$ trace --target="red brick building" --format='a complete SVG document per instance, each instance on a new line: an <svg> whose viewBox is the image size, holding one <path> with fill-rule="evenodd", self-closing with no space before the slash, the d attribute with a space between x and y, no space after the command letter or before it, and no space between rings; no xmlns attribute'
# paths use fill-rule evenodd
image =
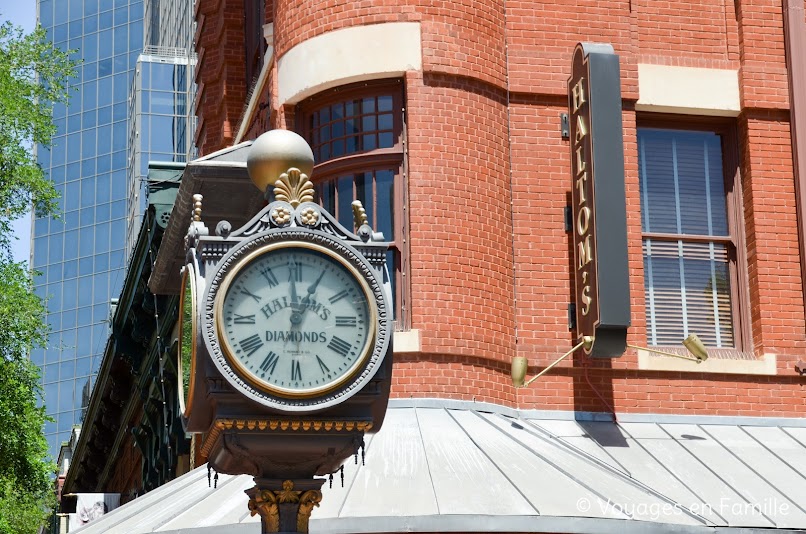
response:
<svg viewBox="0 0 806 534"><path fill-rule="evenodd" d="M369 171L378 184L393 172L392 225L398 260L396 290L399 324L392 397L434 397L482 401L520 408L606 412L800 417L806 405L804 381L795 369L806 350L798 194L804 171L794 169L790 92L786 50L789 45L795 71L804 69L802 5L795 1L689 2L503 2L383 1L359 2L210 0L197 2L198 147L205 155L276 127L298 130L315 147L315 181L331 181L330 191L346 191L348 180ZM567 307L573 301L572 250L564 225L564 207L570 203L570 143L560 132L560 114L568 111L566 87L574 45L584 41L610 43L620 58L632 319L628 342L635 345L673 345L695 329L711 349L711 359L700 365L629 351L614 361L567 361L527 390L510 386L509 365L514 356L527 356L531 372L541 369L574 344ZM724 175L708 182L709 209L700 171L677 177L678 194L670 193L672 166L705 162L699 145L672 158L670 146L707 144L711 149L710 172ZM655 241L656 264L678 260L693 276L656 266L648 282L646 247ZM389 108L359 113L354 101L391 96ZM708 266L680 257L710 248ZM680 303L681 288L688 284L689 303ZM710 268L716 275L696 278L701 268ZM711 221L684 223L698 218L687 206Z"/></svg>
<svg viewBox="0 0 806 534"><path fill-rule="evenodd" d="M196 0L198 167L215 160L240 162L252 139L273 128L293 129L308 139L317 162L312 175L322 205L351 225L350 201L362 199L372 226L394 243L388 258L393 274L396 325L391 403L384 429L368 441L367 466L346 466L348 493L328 492L311 520L312 531L389 532L395 531L610 532L677 532L681 507L697 523L678 532L707 532L714 528L803 528L806 524L801 458L806 445L806 325L804 289L806 270L806 22L802 0L579 1L515 0ZM617 359L590 359L578 351L526 388L514 388L509 374L513 357L528 358L528 377L540 372L578 342L573 323L575 249L566 221L572 197L572 140L563 135L572 53L579 42L610 44L619 57L630 307L629 348ZM148 286L156 294L178 294L182 242L193 193L204 193L208 227L227 217L236 229L260 208L260 193L247 182L244 163L219 183L202 181L203 171L186 171ZM179 493L196 503L174 519L154 515L148 529L231 523L232 532L258 532L242 513L250 477L224 477L222 493L207 495L201 471L194 471L127 505L133 518ZM646 347L686 354L679 342L694 332L708 347L709 358L701 363L654 355ZM755 506L780 496L785 505L759 517L716 505L724 496ZM216 196L236 194L248 213L212 214ZM577 481L608 504L599 511L579 508ZM394 499L376 489L385 484L403 484L412 500ZM204 515L224 501L233 508L219 522ZM482 484L490 484L508 508L486 495ZM565 446L560 456L546 448L542 438ZM382 455L409 461L395 470ZM110 519L91 533L127 523ZM657 506L673 503L672 513L654 514ZM623 502L648 509L625 514ZM416 433L418 452L405 449ZM522 496L535 508L517 508ZM612 477L593 480L598 468ZM95 487L125 493L125 487Z"/></svg>

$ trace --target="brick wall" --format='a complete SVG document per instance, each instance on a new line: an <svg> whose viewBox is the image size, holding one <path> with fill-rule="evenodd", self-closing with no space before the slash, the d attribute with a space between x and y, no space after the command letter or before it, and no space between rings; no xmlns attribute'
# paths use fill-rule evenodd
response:
<svg viewBox="0 0 806 534"><path fill-rule="evenodd" d="M571 3L548 0L393 0L287 0L275 5L275 60L301 42L330 31L359 25L406 21L421 23L423 70L405 75L412 327L420 331L423 352L396 356L393 397L444 397L493 402L529 409L670 413L801 417L806 403L805 382L794 373L793 363L804 356L806 337L797 239L780 0L690 0L683 2L648 0L581 0ZM778 376L753 376L688 372L639 371L634 350L611 362L565 361L527 390L514 390L509 381L509 363L514 355L529 357L531 376L573 345L573 334L567 328L567 307L572 298L570 247L563 223L563 207L570 202L569 144L560 137L559 114L567 110L565 94L572 50L578 41L610 42L621 60L632 321L629 342L645 345L645 313L635 106L638 95L637 63L739 70L742 112L737 121L741 167L754 353L778 355ZM245 95L237 20L240 3L234 0L199 0L200 81L205 89L198 107L202 154L227 146L236 130ZM253 138L269 127L293 127L293 108L283 108L268 89L260 101L271 102L270 112L254 122L246 138ZM276 87L276 63L268 87Z"/></svg>
<svg viewBox="0 0 806 534"><path fill-rule="evenodd" d="M481 81L441 74L428 74L423 78L414 75L407 80L407 103L409 111L409 210L411 259L412 325L430 325L422 331L424 351L479 356L508 362L513 354L514 342L512 247L505 94Z"/></svg>
<svg viewBox="0 0 806 534"><path fill-rule="evenodd" d="M243 24L244 13L243 0L197 0L196 5L197 32L195 41L199 60L196 72L196 81L198 88L195 106L198 119L196 142L200 156L231 145L237 133L247 94Z"/></svg>

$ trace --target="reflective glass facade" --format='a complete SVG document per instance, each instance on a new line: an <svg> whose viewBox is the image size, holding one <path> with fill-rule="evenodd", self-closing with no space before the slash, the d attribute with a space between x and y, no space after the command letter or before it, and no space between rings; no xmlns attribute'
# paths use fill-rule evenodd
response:
<svg viewBox="0 0 806 534"><path fill-rule="evenodd" d="M190 42L164 46L185 46L183 53L172 52L172 59L157 58L160 67L150 68L150 56L144 54L145 34L157 35L147 27L146 10L155 21L166 9L153 9L149 2L159 7L158 0L38 0L38 17L49 38L62 50L74 50L73 57L81 60L76 77L70 82L70 104L55 106L54 119L57 130L50 149L37 146L37 158L61 194L61 219L35 218L32 231L32 265L41 273L36 279L35 292L47 300L47 319L51 331L47 348L31 351L31 361L41 366L45 406L53 421L44 428L54 458L62 441L68 438L71 427L80 423L109 333L110 299L118 297L125 275L128 235L139 225L144 198L134 193L149 159L183 161L191 151L188 145L187 104L191 75L187 72ZM167 5L183 5L183 9L171 8L170 15L190 16L190 0L178 0ZM193 27L191 21L161 21L165 28ZM142 85L133 85L136 71L141 73Z"/></svg>
<svg viewBox="0 0 806 534"><path fill-rule="evenodd" d="M183 162L187 160L193 129L187 113L189 92L188 85L193 83L189 79L190 58L175 55L176 50L160 53L152 47L148 47L149 54L142 54L137 63L130 101L129 116L128 171L129 207L126 242L127 257L134 248L146 205L148 166L149 161L164 161Z"/></svg>
<svg viewBox="0 0 806 534"><path fill-rule="evenodd" d="M33 226L32 260L34 268L42 273L36 280L36 293L47 300L50 336L47 348L33 351L30 358L42 368L45 405L54 421L46 425L45 431L51 450L55 454L62 439L67 439L71 427L80 422L82 405L89 396L92 376L97 370L107 337L110 298L119 295L124 276L127 203L127 100L137 59L143 47L143 1L113 0L39 0L38 6L39 21L56 46L64 50L75 50L73 57L81 60L77 75L70 83L70 103L54 107L54 118L57 129L50 151L37 146L38 160L61 193L62 220L36 219Z"/></svg>

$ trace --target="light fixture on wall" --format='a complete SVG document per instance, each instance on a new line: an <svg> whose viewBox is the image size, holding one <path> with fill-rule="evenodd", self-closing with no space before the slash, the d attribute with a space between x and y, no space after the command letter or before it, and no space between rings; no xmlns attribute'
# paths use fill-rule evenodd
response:
<svg viewBox="0 0 806 534"><path fill-rule="evenodd" d="M513 385L519 388L528 386L533 382L580 348L585 347L586 351L590 351L594 341L594 337L590 336L584 336L582 341L549 365L539 373L527 381L524 381L527 370L528 364L526 357L514 357L512 361L511 370L511 374ZM691 356L684 355L643 347L628 344L627 347L667 356L693 361L699 364L708 358L707 350L701 340L694 334L690 334L682 343L684 347L688 350Z"/></svg>
<svg viewBox="0 0 806 534"><path fill-rule="evenodd" d="M648 352L676 358L694 361L698 364L708 359L707 349L696 334L691 334L682 342L683 346L687 349L691 356L669 352L651 348L638 346L627 344L627 347L639 350L643 350Z"/></svg>
<svg viewBox="0 0 806 534"><path fill-rule="evenodd" d="M590 350L595 339L591 336L584 336L583 340L532 378L525 382L524 381L528 365L527 357L514 357L511 366L511 375L514 387L526 387L580 348L584 346L586 350Z"/></svg>

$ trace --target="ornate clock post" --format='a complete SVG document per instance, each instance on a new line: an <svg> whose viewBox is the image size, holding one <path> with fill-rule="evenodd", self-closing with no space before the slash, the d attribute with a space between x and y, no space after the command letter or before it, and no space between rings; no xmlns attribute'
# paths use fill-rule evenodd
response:
<svg viewBox="0 0 806 534"><path fill-rule="evenodd" d="M262 135L252 146L247 164L252 181L270 197L268 186L273 183L274 200L241 228L234 231L223 221L212 234L201 221L202 197L194 197L194 215L186 239L187 261L182 295L183 340L179 363L185 428L201 435L201 450L213 468L222 473L253 475L256 486L247 492L252 513L261 515L263 532L307 532L309 514L321 499L322 476L335 473L346 459L358 453L365 431L380 429L385 414L390 384L392 323L390 290L385 273L386 241L369 227L360 203L353 203L357 232L343 227L314 201L314 188L308 177L313 165L312 151L301 137L289 131L275 130Z"/></svg>

